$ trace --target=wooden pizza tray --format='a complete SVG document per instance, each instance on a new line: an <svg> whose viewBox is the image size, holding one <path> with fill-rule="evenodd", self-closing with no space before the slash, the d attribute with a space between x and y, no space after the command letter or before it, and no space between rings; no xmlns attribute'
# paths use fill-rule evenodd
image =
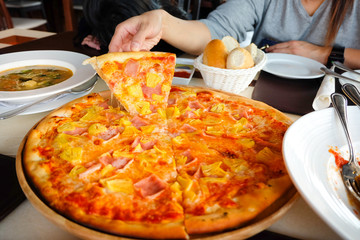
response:
<svg viewBox="0 0 360 240"><path fill-rule="evenodd" d="M103 232L83 225L60 214L47 205L47 204L40 196L32 185L28 180L23 167L23 151L30 131L36 127L37 123L27 134L22 141L19 147L16 158L16 171L19 183L26 197L35 208L50 221L64 230L82 239L97 240L135 240L139 238L126 237ZM248 238L266 229L282 217L292 206L300 196L293 184L290 189L283 194L280 198L266 209L254 219L241 227L223 232L204 235L196 235L190 236L190 239L208 240L227 239L235 240ZM110 97L110 92L108 91L99 93L105 97Z"/></svg>

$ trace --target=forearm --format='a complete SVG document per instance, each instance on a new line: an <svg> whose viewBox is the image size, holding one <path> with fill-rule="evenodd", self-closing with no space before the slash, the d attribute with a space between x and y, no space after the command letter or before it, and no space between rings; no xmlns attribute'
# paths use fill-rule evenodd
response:
<svg viewBox="0 0 360 240"><path fill-rule="evenodd" d="M344 52L344 58L345 60L344 64L353 69L360 69L360 49L346 48Z"/></svg>
<svg viewBox="0 0 360 240"><path fill-rule="evenodd" d="M162 39L177 48L189 54L198 55L202 53L206 45L211 39L211 35L209 30L206 25L199 21L193 21L178 19L164 11L162 12L163 16Z"/></svg>

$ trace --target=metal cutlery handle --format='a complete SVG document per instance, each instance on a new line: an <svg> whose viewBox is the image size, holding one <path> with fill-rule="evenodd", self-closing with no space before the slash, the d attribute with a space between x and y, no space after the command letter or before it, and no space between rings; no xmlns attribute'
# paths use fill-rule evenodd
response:
<svg viewBox="0 0 360 240"><path fill-rule="evenodd" d="M349 154L350 156L354 156L352 143L348 129L347 120L347 100L345 96L341 94L337 93L332 93L331 96L332 103L335 110L338 115L339 118L342 126L344 130L349 147ZM349 161L353 161L352 157L350 157Z"/></svg>
<svg viewBox="0 0 360 240"><path fill-rule="evenodd" d="M56 98L58 97L70 93L67 91L65 92L61 92L39 100L16 108L3 113L0 113L0 120L3 120L17 115L23 112L30 107L39 103Z"/></svg>
<svg viewBox="0 0 360 240"><path fill-rule="evenodd" d="M360 93L358 89L353 85L349 83L347 83L342 86L342 89L346 96L359 107L360 107Z"/></svg>
<svg viewBox="0 0 360 240"><path fill-rule="evenodd" d="M336 66L336 67L345 71L347 71L360 76L360 73L355 71L354 70L347 67L345 65L338 61L336 61L332 63Z"/></svg>
<svg viewBox="0 0 360 240"><path fill-rule="evenodd" d="M344 79L350 81L358 83L360 83L360 80L358 80L344 76L328 69L324 67L321 67L320 70L322 71L327 75L329 75L335 77Z"/></svg>

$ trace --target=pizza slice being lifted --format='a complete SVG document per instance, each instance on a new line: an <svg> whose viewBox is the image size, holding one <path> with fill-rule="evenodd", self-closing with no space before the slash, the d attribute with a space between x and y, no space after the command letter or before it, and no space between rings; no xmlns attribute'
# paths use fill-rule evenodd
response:
<svg viewBox="0 0 360 240"><path fill-rule="evenodd" d="M144 115L163 110L165 111L170 90L176 62L176 55L171 53L157 52L128 52L124 53L111 53L85 60L83 64L91 64L97 72L101 78L105 81L116 98L125 108L132 115L140 114Z"/></svg>

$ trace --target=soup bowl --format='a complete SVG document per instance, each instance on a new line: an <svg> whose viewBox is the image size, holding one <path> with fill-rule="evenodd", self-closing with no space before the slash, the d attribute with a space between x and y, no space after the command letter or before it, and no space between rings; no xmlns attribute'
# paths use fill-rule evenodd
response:
<svg viewBox="0 0 360 240"><path fill-rule="evenodd" d="M80 85L91 79L96 74L94 69L90 66L82 65L82 62L90 56L79 53L66 51L59 51L55 50L53 51L29 51L12 53L0 55L0 72L16 68L28 66L40 66L49 65L67 68L72 71L73 75L69 78L57 84L35 89L18 91L0 91L0 102L4 102L8 104L21 104L35 101L60 92L65 91Z"/></svg>

